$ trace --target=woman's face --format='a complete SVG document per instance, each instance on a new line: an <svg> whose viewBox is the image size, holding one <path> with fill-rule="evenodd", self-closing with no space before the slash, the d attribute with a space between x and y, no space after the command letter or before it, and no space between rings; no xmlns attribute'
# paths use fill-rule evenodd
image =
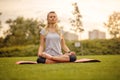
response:
<svg viewBox="0 0 120 80"><path fill-rule="evenodd" d="M55 24L57 21L57 17L56 13L49 13L47 18L48 22L48 23L53 24Z"/></svg>

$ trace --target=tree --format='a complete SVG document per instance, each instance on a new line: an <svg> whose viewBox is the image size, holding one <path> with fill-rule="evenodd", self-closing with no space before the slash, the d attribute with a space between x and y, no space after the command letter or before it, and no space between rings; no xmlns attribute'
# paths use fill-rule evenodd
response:
<svg viewBox="0 0 120 80"><path fill-rule="evenodd" d="M1 22L0 20L0 31L2 27ZM2 15L1 11L0 13L0 17Z"/></svg>
<svg viewBox="0 0 120 80"><path fill-rule="evenodd" d="M3 41L4 40L3 37L0 37L0 48L4 46Z"/></svg>
<svg viewBox="0 0 120 80"><path fill-rule="evenodd" d="M107 22L103 24L107 27L110 34L113 38L120 38L120 12L115 12L109 16L108 22Z"/></svg>
<svg viewBox="0 0 120 80"><path fill-rule="evenodd" d="M73 3L72 5L74 8L74 10L72 14L73 14L74 18L75 19L70 19L70 22L73 27L72 26L72 30L79 33L83 32L85 30L81 27L84 26L82 24L82 20L81 22L82 15L80 14L79 7L78 8L77 3ZM79 51L80 49L81 50L81 54L83 55L83 48L82 44L78 41L76 42L75 43L75 47L77 47ZM80 36L81 34L78 35ZM79 50L79 46L80 48Z"/></svg>
<svg viewBox="0 0 120 80"><path fill-rule="evenodd" d="M29 19L25 19L24 17L17 17L15 20L9 19L5 22L9 25L10 29L6 31L5 35L6 33L6 38L4 39L4 43L7 43L5 44L9 46L12 45L18 45L27 44L31 44L32 42L32 44L40 42L39 41L39 35L40 27L38 26L40 26L44 27L45 25L44 26L43 22L35 20L31 18L32 19L27 18Z"/></svg>
<svg viewBox="0 0 120 80"><path fill-rule="evenodd" d="M77 3L73 3L72 5L74 6L74 10L72 14L73 14L74 18L75 19L70 19L70 22L73 27L72 28L73 31L78 32L83 32L85 30L82 28L82 24L81 19L82 17L80 13L79 8L77 5Z"/></svg>

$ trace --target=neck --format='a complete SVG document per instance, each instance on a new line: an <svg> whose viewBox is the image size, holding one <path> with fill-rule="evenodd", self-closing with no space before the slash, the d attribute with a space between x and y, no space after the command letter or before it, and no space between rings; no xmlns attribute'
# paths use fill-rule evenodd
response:
<svg viewBox="0 0 120 80"><path fill-rule="evenodd" d="M49 24L49 28L55 28L56 26L56 24Z"/></svg>

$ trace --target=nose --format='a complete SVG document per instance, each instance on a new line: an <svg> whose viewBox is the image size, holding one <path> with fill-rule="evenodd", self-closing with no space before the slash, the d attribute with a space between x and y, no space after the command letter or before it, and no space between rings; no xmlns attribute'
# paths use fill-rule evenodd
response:
<svg viewBox="0 0 120 80"><path fill-rule="evenodd" d="M52 16L52 20L55 20L54 16L53 18Z"/></svg>

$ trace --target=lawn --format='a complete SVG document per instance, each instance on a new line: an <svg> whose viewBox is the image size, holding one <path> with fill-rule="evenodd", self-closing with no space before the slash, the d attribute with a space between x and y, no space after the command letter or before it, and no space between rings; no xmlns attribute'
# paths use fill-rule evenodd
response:
<svg viewBox="0 0 120 80"><path fill-rule="evenodd" d="M35 61L36 59L36 57L22 57L0 58L0 80L120 80L120 55L97 55L93 56L78 56L78 58L90 58L97 59L101 60L101 62L91 63L68 63L50 64L30 64L20 65L16 65L15 62L21 60L30 60Z"/></svg>

